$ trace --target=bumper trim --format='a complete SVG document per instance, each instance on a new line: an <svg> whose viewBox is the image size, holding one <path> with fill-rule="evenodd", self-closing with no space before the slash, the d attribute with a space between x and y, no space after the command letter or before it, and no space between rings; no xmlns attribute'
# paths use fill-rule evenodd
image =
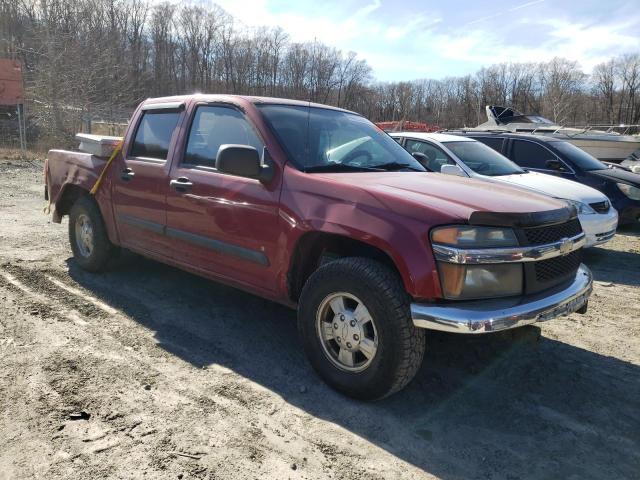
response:
<svg viewBox="0 0 640 480"><path fill-rule="evenodd" d="M615 229L612 230L608 232L607 232L595 234L595 236L598 242L602 242L607 241L613 238L616 233Z"/></svg>
<svg viewBox="0 0 640 480"><path fill-rule="evenodd" d="M591 272L585 265L581 264L571 285L564 285L532 296L489 300L458 302L446 304L426 304L412 303L410 308L413 322L416 327L454 333L475 334L492 332L509 329L547 320L574 312L585 306L592 291L593 279Z"/></svg>
<svg viewBox="0 0 640 480"><path fill-rule="evenodd" d="M586 241L585 233L581 232L577 235L551 243L540 245L503 248L465 249L439 244L433 244L432 247L437 260L449 263L464 264L485 264L531 262L544 260L567 254L582 247Z"/></svg>

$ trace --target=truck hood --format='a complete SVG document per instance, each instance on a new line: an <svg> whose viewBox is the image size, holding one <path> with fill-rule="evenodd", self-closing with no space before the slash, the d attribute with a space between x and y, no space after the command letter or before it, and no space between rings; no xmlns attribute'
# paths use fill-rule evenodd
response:
<svg viewBox="0 0 640 480"><path fill-rule="evenodd" d="M601 202L607 200L606 196L597 190L574 181L546 174L535 172L529 172L522 174L517 174L489 177L492 181L508 183L520 187L557 198L569 199L589 204L590 203Z"/></svg>
<svg viewBox="0 0 640 480"><path fill-rule="evenodd" d="M468 221L474 212L512 213L523 214L563 209L567 208L567 203L537 193L501 183L490 183L482 180L431 173L399 172L373 172L369 173L340 173L314 174L341 186L359 187L362 192L366 192L387 209L433 222L434 217L451 221Z"/></svg>

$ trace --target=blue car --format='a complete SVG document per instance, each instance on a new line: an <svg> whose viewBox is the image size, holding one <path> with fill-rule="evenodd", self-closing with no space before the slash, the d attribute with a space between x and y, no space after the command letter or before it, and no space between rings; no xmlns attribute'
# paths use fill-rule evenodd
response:
<svg viewBox="0 0 640 480"><path fill-rule="evenodd" d="M590 186L605 194L619 213L619 225L629 224L640 220L640 175L620 168L609 168L594 157L567 141L539 135L529 135L517 133L457 131L446 132L448 133L467 136L479 141L494 149L525 169L558 176Z"/></svg>

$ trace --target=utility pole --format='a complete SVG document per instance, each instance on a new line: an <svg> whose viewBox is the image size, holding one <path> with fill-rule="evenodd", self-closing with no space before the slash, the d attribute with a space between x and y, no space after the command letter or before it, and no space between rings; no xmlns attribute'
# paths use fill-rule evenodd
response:
<svg viewBox="0 0 640 480"><path fill-rule="evenodd" d="M20 148L24 156L26 153L26 123L24 105L24 96L23 71L21 62L16 60L8 59L0 59L0 105L9 106L15 106L17 113L18 128Z"/></svg>

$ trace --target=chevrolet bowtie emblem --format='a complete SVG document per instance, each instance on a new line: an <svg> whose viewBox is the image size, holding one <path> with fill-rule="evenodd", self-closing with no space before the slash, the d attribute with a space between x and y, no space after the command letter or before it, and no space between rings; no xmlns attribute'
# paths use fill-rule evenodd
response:
<svg viewBox="0 0 640 480"><path fill-rule="evenodd" d="M561 239L559 249L561 254L564 255L570 252L572 248L573 243L570 239L565 237Z"/></svg>

